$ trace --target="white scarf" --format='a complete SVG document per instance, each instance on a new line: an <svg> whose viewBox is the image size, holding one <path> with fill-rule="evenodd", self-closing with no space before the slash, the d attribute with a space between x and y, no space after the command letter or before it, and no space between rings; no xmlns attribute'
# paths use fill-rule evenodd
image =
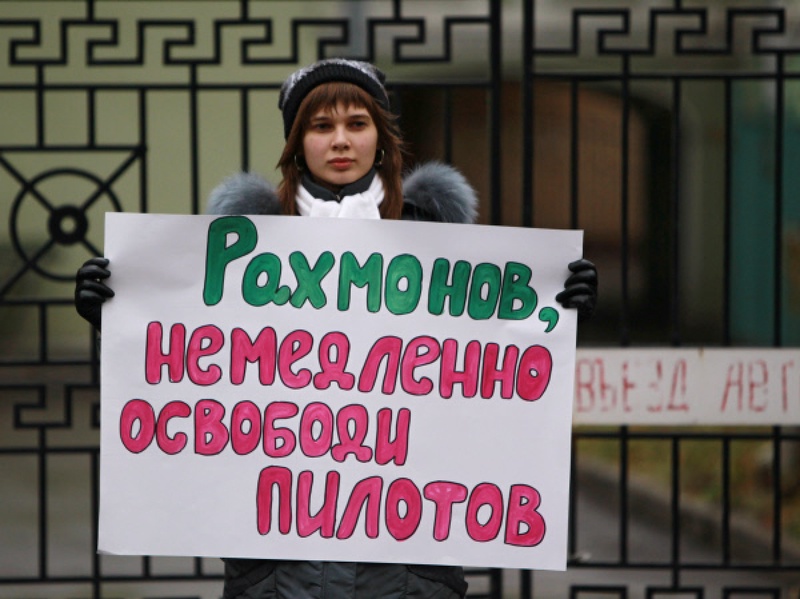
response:
<svg viewBox="0 0 800 599"><path fill-rule="evenodd" d="M301 184L298 188L296 199L299 214L303 216L338 218L380 219L379 207L384 197L384 190L380 176L376 174L368 188L363 192L346 196L337 201L320 199L315 197Z"/></svg>

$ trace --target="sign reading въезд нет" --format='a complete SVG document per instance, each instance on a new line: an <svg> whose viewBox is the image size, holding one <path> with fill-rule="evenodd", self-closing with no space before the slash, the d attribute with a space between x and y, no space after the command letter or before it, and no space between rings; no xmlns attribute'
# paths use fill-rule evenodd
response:
<svg viewBox="0 0 800 599"><path fill-rule="evenodd" d="M568 274L567 264L581 255L582 232L421 223L280 217L231 217L109 214L106 223L106 249L115 296L103 310L100 550L106 553L392 562L549 569L565 569L571 418L575 364L576 315L554 301Z"/></svg>

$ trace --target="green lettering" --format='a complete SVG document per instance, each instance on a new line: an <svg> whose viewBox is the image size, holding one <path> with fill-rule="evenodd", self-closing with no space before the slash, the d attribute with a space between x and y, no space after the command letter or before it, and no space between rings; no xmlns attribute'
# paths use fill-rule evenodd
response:
<svg viewBox="0 0 800 599"><path fill-rule="evenodd" d="M488 263L481 263L475 267L472 279L472 283L469 294L468 315L475 320L483 320L488 319L493 315L500 294L502 273L496 265Z"/></svg>
<svg viewBox="0 0 800 599"><path fill-rule="evenodd" d="M352 252L346 252L342 254L340 266L338 298L337 306L340 311L349 310L351 297L351 284L360 288L367 287L367 309L371 312L379 312L381 301L381 283L383 267L383 258L381 254L373 253L366 261L363 266L359 264L357 259Z"/></svg>
<svg viewBox="0 0 800 599"><path fill-rule="evenodd" d="M272 302L278 305L283 305L289 300L290 290L287 286L278 287L282 269L280 259L272 253L265 253L257 256L248 264L242 282L242 292L244 300L249 304L255 306L262 306ZM267 279L264 285L259 286L258 281L262 274L266 275Z"/></svg>
<svg viewBox="0 0 800 599"><path fill-rule="evenodd" d="M387 309L392 313L398 315L408 314L414 311L418 305L421 296L422 286L422 267L418 259L414 255L404 254L392 259L388 266L386 277L385 301ZM405 281L404 289L399 288L401 281Z"/></svg>
<svg viewBox="0 0 800 599"><path fill-rule="evenodd" d="M449 315L454 316L459 316L463 314L466 305L467 291L471 270L471 265L465 261L457 261L453 268L452 283L448 284L448 279L450 271L450 262L444 258L439 258L434 261L431 278L428 299L428 312L434 315L441 315L444 310L445 299L449 297Z"/></svg>
<svg viewBox="0 0 800 599"><path fill-rule="evenodd" d="M532 314L537 305L537 295L534 289L529 286L532 273L531 269L526 265L514 262L508 262L505 267L502 288L498 310L498 318L518 320L523 320Z"/></svg>
<svg viewBox="0 0 800 599"><path fill-rule="evenodd" d="M204 303L209 306L215 305L221 301L223 293L225 269L229 263L249 253L256 247L258 234L255 226L248 218L241 216L227 216L215 220L209 225L207 247L205 277L203 295ZM228 234L235 234L238 238L228 246Z"/></svg>
<svg viewBox="0 0 800 599"><path fill-rule="evenodd" d="M326 251L321 254L313 268L309 264L305 255L300 252L293 252L289 257L289 261L298 283L297 287L291 298L291 305L299 309L307 299L314 308L320 309L328 302L321 285L322 280L331 270L335 262L333 255L330 251Z"/></svg>

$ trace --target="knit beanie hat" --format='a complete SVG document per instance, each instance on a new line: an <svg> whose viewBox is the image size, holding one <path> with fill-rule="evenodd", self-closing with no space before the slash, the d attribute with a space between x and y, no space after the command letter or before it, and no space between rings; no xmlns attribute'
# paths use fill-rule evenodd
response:
<svg viewBox="0 0 800 599"><path fill-rule="evenodd" d="M383 72L370 63L347 59L337 58L321 60L298 70L291 74L282 85L280 92L278 105L283 114L285 139L288 137L302 101L313 88L321 84L335 81L348 82L359 86L367 92L385 109L389 110L389 103L388 96L384 87L385 76Z"/></svg>

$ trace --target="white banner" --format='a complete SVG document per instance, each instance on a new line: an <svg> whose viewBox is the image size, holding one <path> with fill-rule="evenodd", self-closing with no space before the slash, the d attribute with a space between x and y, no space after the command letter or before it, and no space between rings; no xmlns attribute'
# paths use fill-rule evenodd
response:
<svg viewBox="0 0 800 599"><path fill-rule="evenodd" d="M276 217L226 217L117 214L107 214L106 239L115 297L104 305L102 351L102 439L99 551L117 554L206 556L420 563L546 569L566 568L571 418L574 392L576 314L554 302L568 273L567 263L581 256L582 232L398 222Z"/></svg>
<svg viewBox="0 0 800 599"><path fill-rule="evenodd" d="M779 425L800 424L800 350L760 348L734 349L662 348L582 349L577 353L574 416L574 424L622 425L626 424L659 425Z"/></svg>

